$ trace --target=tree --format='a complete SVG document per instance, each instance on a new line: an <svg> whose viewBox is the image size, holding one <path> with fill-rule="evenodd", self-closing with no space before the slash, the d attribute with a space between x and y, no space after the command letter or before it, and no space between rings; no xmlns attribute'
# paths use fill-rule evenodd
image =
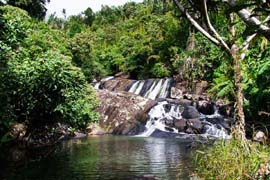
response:
<svg viewBox="0 0 270 180"><path fill-rule="evenodd" d="M83 12L84 18L84 23L90 26L91 26L93 22L95 19L95 15L91 8L90 7L88 8Z"/></svg>
<svg viewBox="0 0 270 180"><path fill-rule="evenodd" d="M36 18L40 20L44 19L47 10L46 7L45 8L47 2L50 2L50 0L6 0L6 3L13 6L18 7L27 11L31 17L32 17Z"/></svg>
<svg viewBox="0 0 270 180"><path fill-rule="evenodd" d="M258 1L242 1L238 0L216 1L208 0L197 1L199 0L182 1L174 0L176 7L191 24L210 41L222 50L226 52L233 62L234 70L234 84L236 104L236 109L235 116L236 122L234 134L236 138L240 138L244 142L246 138L245 133L245 117L243 109L243 100L244 98L242 88L241 61L245 59L246 53L252 40L259 36L263 36L270 40L270 29L269 22L270 16L265 15L266 9L259 8L262 6L269 7L269 2L261 3ZM212 16L216 16L218 11L223 11L227 13L227 23L229 24L228 31L221 33L218 32L217 28L212 25ZM245 27L244 31L239 31L236 27L241 22ZM244 36L245 40L241 40Z"/></svg>

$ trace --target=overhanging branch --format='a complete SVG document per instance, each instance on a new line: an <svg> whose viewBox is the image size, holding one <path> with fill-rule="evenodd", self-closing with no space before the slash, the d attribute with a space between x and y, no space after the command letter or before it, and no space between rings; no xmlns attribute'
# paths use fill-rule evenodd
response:
<svg viewBox="0 0 270 180"><path fill-rule="evenodd" d="M207 32L207 31L202 28L199 23L197 23L195 19L191 16L179 2L178 0L174 0L174 2L179 10L183 13L191 24L199 31L207 38L212 42L218 46L220 46L220 44L219 40L218 40Z"/></svg>
<svg viewBox="0 0 270 180"><path fill-rule="evenodd" d="M251 27L255 27L257 32L264 35L269 41L270 39L270 27L265 25L264 26L264 22L261 22L259 19L252 15L250 11L246 9L241 9L236 12L240 18L244 21L246 25ZM237 5L237 0L227 0L228 4L232 7L236 7Z"/></svg>
<svg viewBox="0 0 270 180"><path fill-rule="evenodd" d="M206 5L206 0L203 0L204 12L206 18L207 24L210 30L213 32L217 39L227 51L229 53L230 53L230 49L229 47L219 34L212 25L208 14L207 3Z"/></svg>

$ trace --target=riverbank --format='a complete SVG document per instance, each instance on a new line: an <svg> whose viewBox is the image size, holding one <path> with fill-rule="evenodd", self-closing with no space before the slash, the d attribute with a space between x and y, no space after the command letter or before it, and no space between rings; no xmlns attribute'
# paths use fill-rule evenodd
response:
<svg viewBox="0 0 270 180"><path fill-rule="evenodd" d="M249 148L244 147L242 142L238 140L232 139L233 140L224 141L222 140L218 141L212 146L207 147L202 150L196 152L193 159L195 170L196 176L202 179L221 179L225 180L238 179L251 179L270 180L270 148L269 144L262 144L255 142L247 142Z"/></svg>

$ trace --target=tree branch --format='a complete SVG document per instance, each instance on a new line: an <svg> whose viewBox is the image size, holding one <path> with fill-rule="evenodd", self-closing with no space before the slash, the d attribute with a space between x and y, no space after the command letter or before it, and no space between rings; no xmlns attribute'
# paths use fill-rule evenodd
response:
<svg viewBox="0 0 270 180"><path fill-rule="evenodd" d="M241 50L242 52L240 56L242 61L244 59L246 55L246 51L249 47L251 41L256 37L257 33L255 33L247 37L246 41L242 44L242 46Z"/></svg>
<svg viewBox="0 0 270 180"><path fill-rule="evenodd" d="M208 14L208 11L206 1L208 0L203 0L204 12L206 18L207 24L210 30L213 32L217 39L223 46L227 51L229 53L230 53L230 49L229 47L219 34L212 25Z"/></svg>
<svg viewBox="0 0 270 180"><path fill-rule="evenodd" d="M251 12L246 9L242 9L238 11L237 12L238 16L244 21L246 25L251 27L255 27L257 31L258 32L262 34L269 40L270 40L270 27L267 26L257 18L254 16L252 16ZM237 0L227 0L228 4L232 7L236 7L237 5Z"/></svg>
<svg viewBox="0 0 270 180"><path fill-rule="evenodd" d="M207 38L216 45L219 46L220 46L220 42L214 37L207 32L207 31L202 28L200 24L197 23L195 19L191 16L179 2L178 0L174 0L174 2L179 10L183 13L193 26L199 31Z"/></svg>

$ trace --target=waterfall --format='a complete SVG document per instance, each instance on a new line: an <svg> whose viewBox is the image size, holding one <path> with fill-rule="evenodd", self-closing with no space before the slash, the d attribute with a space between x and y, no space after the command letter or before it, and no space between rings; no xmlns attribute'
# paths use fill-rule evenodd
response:
<svg viewBox="0 0 270 180"><path fill-rule="evenodd" d="M128 91L129 92L145 97L150 99L154 100L157 98L164 98L169 97L169 91L173 80L172 78L169 78L165 79L143 80L137 81L132 85Z"/></svg>
<svg viewBox="0 0 270 180"><path fill-rule="evenodd" d="M158 104L151 108L151 109L148 114L149 118L145 126L146 130L141 134L140 134L136 136L143 137L148 137L152 135L155 131L155 130L159 130L163 132L182 134L184 133L179 131L175 126L174 128L174 121L177 120L182 119L182 118L181 114L184 108L182 105L171 103L165 100L165 101L158 102ZM220 119L221 115L216 113L219 111L217 109L216 112L212 115L205 115L201 114L199 120L202 124L202 134L209 137L228 139L230 138L230 137L227 131L221 124L217 123L212 123L206 120L211 118L219 117Z"/></svg>
<svg viewBox="0 0 270 180"><path fill-rule="evenodd" d="M129 85L128 86L126 82L124 85L128 88L122 88L129 92L154 100L158 98L166 98L170 96L170 89L172 85L173 79L174 78L167 78L165 79L157 79L139 80L132 83L134 84ZM95 89L100 89L104 88L104 84L108 81L109 81L113 79L117 81L114 76L110 76L102 79L97 83L94 86ZM132 80L128 81L130 82L134 81Z"/></svg>
<svg viewBox="0 0 270 180"><path fill-rule="evenodd" d="M166 129L166 128L164 120L171 121L172 121L176 118L181 118L181 113L178 106L176 105L167 106L168 110L167 108L166 110L166 105L170 105L166 101L160 102L157 105L152 108L148 114L149 116L150 117L145 126L146 127L146 131L139 135L136 136L147 137L149 137L156 129L167 132L171 132L167 130ZM178 131L177 129L173 128L171 128L173 132L177 133Z"/></svg>

